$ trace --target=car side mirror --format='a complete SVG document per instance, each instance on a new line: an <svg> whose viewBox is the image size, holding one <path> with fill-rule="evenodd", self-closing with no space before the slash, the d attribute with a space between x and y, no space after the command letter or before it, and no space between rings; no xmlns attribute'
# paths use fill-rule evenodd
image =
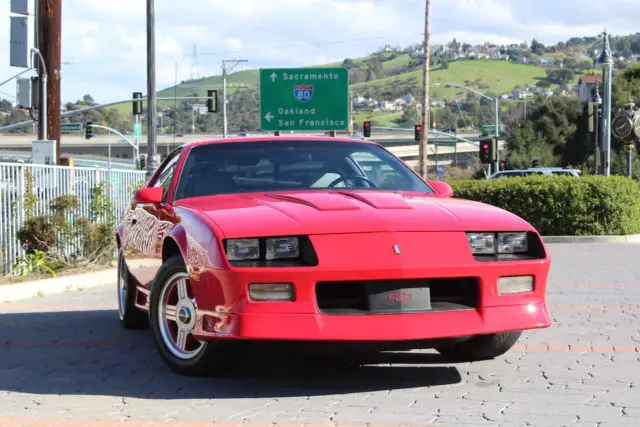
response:
<svg viewBox="0 0 640 427"><path fill-rule="evenodd" d="M136 191L133 198L133 203L138 204L154 204L161 203L163 199L164 191L164 187L146 187Z"/></svg>
<svg viewBox="0 0 640 427"><path fill-rule="evenodd" d="M451 197L455 194L451 186L447 183L443 181L428 181L429 186L433 188L438 195L442 197Z"/></svg>

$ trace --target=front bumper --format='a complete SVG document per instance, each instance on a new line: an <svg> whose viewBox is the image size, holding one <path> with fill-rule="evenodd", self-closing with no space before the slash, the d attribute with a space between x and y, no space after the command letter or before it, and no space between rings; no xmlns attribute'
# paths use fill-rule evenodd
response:
<svg viewBox="0 0 640 427"><path fill-rule="evenodd" d="M318 267L276 268L212 269L199 273L196 281L192 280L198 307L199 323L194 335L198 339L227 338L231 339L333 341L407 341L462 337L472 335L550 327L551 323L545 303L546 284L550 265L549 258L521 261L478 262L470 255L464 233L376 233L342 236L313 236L313 244L319 254L332 254L321 258ZM396 314L373 314L369 312L330 312L320 307L317 292L318 283L328 282L341 283L388 280L398 281L436 279L446 282L461 278L471 279L475 284L477 292L474 303L452 309ZM295 302L253 302L246 296L249 283L292 283L295 289ZM533 275L534 291L525 293L499 296L497 285L499 277ZM391 247L396 244L402 248L402 254L395 254ZM356 250L365 247L367 252Z"/></svg>
<svg viewBox="0 0 640 427"><path fill-rule="evenodd" d="M545 304L527 304L513 306L491 307L473 310L432 313L349 316L298 314L253 314L249 313L233 314L223 317L226 323L225 334L218 337L264 340L357 341L406 341L461 337L472 335L550 327L550 321ZM211 336L205 333L198 338L205 339Z"/></svg>

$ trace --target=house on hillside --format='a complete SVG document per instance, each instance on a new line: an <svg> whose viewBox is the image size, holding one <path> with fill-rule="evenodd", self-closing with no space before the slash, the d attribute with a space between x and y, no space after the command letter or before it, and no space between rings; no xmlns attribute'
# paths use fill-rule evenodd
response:
<svg viewBox="0 0 640 427"><path fill-rule="evenodd" d="M602 82L602 74L589 74L581 76L577 84L574 89L577 95L581 100L586 102L591 101L593 96L593 92L597 85Z"/></svg>

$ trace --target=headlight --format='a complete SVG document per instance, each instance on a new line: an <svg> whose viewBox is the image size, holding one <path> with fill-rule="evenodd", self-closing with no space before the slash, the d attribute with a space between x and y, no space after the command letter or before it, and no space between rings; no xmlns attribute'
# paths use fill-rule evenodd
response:
<svg viewBox="0 0 640 427"><path fill-rule="evenodd" d="M317 265L318 261L315 252L308 236L280 236L276 237L245 238L235 239L228 239L223 241L227 258L234 266L249 267L305 266Z"/></svg>
<svg viewBox="0 0 640 427"><path fill-rule="evenodd" d="M298 258L300 254L299 245L299 241L297 237L280 237L276 238L266 238L266 259L269 260Z"/></svg>
<svg viewBox="0 0 640 427"><path fill-rule="evenodd" d="M528 253L528 239L527 232L470 232L466 235L471 250L474 255L516 254Z"/></svg>
<svg viewBox="0 0 640 427"><path fill-rule="evenodd" d="M256 260L260 258L259 239L229 239L226 243L226 250L228 261Z"/></svg>
<svg viewBox="0 0 640 427"><path fill-rule="evenodd" d="M471 250L473 254L488 254L490 255L495 254L495 233L467 233L467 237Z"/></svg>
<svg viewBox="0 0 640 427"><path fill-rule="evenodd" d="M524 253L528 252L528 240L526 232L506 232L504 233L498 233L498 240L497 244L498 248L498 253L503 254Z"/></svg>

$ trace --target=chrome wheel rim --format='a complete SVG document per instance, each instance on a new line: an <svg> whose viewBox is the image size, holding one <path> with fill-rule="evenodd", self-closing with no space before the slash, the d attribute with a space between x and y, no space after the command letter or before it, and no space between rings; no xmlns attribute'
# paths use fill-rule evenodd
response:
<svg viewBox="0 0 640 427"><path fill-rule="evenodd" d="M176 273L165 282L160 296L157 310L160 333L165 347L176 357L183 360L192 359L202 352L205 346L203 342L193 338L192 333L195 328L197 317L197 311L195 301L190 295L188 276L186 273Z"/></svg>
<svg viewBox="0 0 640 427"><path fill-rule="evenodd" d="M117 283L118 293L118 305L119 315L121 319L124 317L126 304L127 282L126 272L126 268L123 261L122 254L119 258L119 263Z"/></svg>

